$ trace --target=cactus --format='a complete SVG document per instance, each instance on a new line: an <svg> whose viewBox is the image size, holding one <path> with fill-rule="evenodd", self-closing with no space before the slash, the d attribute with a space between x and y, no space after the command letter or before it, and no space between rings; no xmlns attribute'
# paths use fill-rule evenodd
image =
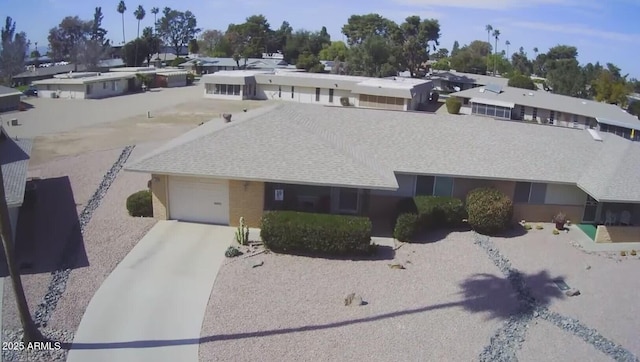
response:
<svg viewBox="0 0 640 362"><path fill-rule="evenodd" d="M238 244L243 245L247 245L249 240L249 227L245 224L244 219L244 217L240 217L240 222L239 226L236 231L235 235L235 239Z"/></svg>

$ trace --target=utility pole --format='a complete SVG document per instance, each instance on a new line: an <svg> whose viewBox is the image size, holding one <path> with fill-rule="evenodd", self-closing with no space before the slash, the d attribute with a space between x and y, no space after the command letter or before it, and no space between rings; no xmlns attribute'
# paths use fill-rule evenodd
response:
<svg viewBox="0 0 640 362"><path fill-rule="evenodd" d="M2 171L2 167L0 165L0 236L4 249L7 264L9 271L12 284L16 299L19 314L24 333L23 340L26 343L37 341L43 341L44 338L35 324L30 313L23 287L20 274L15 262L15 252L13 238L13 232L11 229L11 224L8 209L8 205L6 200L5 189Z"/></svg>

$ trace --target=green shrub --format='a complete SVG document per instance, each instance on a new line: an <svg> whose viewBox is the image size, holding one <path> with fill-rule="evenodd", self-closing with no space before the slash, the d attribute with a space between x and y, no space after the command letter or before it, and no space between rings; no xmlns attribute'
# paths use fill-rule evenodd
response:
<svg viewBox="0 0 640 362"><path fill-rule="evenodd" d="M398 202L396 206L396 211L394 219L394 235L396 229L399 228L399 233L407 227L398 225L401 216L406 219L402 222L408 222L408 216L402 215L415 215L416 219L416 223L414 233L440 228L452 228L461 226L463 224L462 220L466 218L466 212L462 200L453 197L431 196L415 196L417 197L403 199Z"/></svg>
<svg viewBox="0 0 640 362"><path fill-rule="evenodd" d="M505 231L509 226L513 216L513 206L512 202L508 197L498 190L494 188L478 188L468 193L466 200L466 206L468 214L468 223L478 233L490 235Z"/></svg>
<svg viewBox="0 0 640 362"><path fill-rule="evenodd" d="M128 212L130 216L139 217L153 217L152 195L151 191L147 190L141 190L129 196L126 201L126 205Z"/></svg>
<svg viewBox="0 0 640 362"><path fill-rule="evenodd" d="M311 254L333 256L364 254L372 252L371 239L371 223L369 219L364 217L337 215L308 213L289 211L272 211L265 213L262 219L260 235L265 246L274 252L297 254Z"/></svg>
<svg viewBox="0 0 640 362"><path fill-rule="evenodd" d="M175 67L179 66L181 64L186 62L187 60L187 59L180 57L176 57L175 59L170 62L170 66Z"/></svg>
<svg viewBox="0 0 640 362"><path fill-rule="evenodd" d="M460 111L462 104L462 102L456 97L448 97L445 103L447 108L448 113L453 114L458 114Z"/></svg>
<svg viewBox="0 0 640 362"><path fill-rule="evenodd" d="M397 217L393 233L393 237L398 240L404 242L410 242L413 238L418 230L418 215L414 213L402 213Z"/></svg>

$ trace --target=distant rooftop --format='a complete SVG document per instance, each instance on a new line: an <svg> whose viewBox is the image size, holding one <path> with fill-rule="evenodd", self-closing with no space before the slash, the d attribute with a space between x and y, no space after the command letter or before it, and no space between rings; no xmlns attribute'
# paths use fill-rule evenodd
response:
<svg viewBox="0 0 640 362"><path fill-rule="evenodd" d="M459 72L451 70L453 71L435 71L429 76L427 76L427 79L439 79L446 80L450 82L469 84L485 85L490 84L495 84L505 86L507 86L508 82L508 78L499 77L476 74Z"/></svg>

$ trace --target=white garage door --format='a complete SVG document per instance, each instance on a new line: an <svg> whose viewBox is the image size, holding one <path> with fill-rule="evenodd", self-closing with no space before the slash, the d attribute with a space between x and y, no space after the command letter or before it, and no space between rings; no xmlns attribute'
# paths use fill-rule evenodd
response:
<svg viewBox="0 0 640 362"><path fill-rule="evenodd" d="M169 213L170 219L183 221L205 223L229 225L229 194L228 181L224 180L218 180L178 177L169 177Z"/></svg>

